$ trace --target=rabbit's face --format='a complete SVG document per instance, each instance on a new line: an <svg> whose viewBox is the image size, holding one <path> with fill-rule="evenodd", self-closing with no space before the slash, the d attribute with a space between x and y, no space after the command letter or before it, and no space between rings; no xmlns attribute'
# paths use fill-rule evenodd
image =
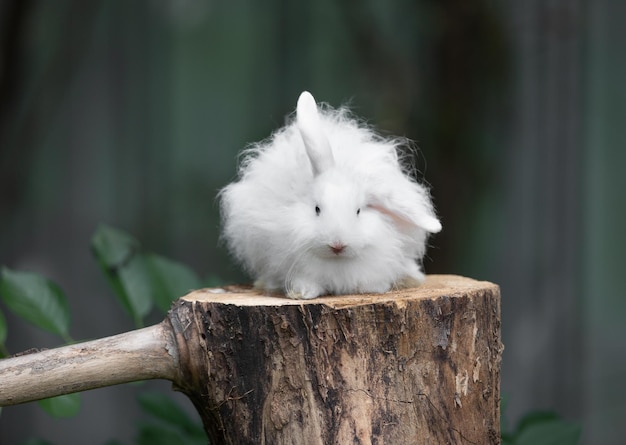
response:
<svg viewBox="0 0 626 445"><path fill-rule="evenodd" d="M346 172L334 169L319 176L314 183L312 197L308 211L312 224L310 225L311 235L313 239L311 252L318 257L334 261L345 261L363 256L377 237L376 233L380 231L381 218L375 210L368 206L363 187L357 177Z"/></svg>

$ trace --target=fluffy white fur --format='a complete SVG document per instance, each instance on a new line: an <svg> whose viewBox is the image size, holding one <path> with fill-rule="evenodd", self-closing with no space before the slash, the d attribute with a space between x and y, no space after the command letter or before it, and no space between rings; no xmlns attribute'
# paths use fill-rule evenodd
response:
<svg viewBox="0 0 626 445"><path fill-rule="evenodd" d="M240 165L239 180L228 185L220 193L223 228L223 237L233 254L256 279L255 286L270 291L285 291L288 297L308 299L327 294L385 292L395 287L413 286L424 280L424 275L419 266L424 255L428 233L441 231L441 225L435 215L428 191L405 174L397 149L406 141L399 139L384 139L352 118L345 109L318 108L311 94L303 91L298 101L296 118L269 138L245 151Z"/></svg>

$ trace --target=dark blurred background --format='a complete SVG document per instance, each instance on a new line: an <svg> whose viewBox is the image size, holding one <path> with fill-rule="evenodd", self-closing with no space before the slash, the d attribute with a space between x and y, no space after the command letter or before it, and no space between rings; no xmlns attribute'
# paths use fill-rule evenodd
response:
<svg viewBox="0 0 626 445"><path fill-rule="evenodd" d="M624 267L626 212L624 204L626 150L626 2L570 0L289 1L111 0L3 0L0 4L0 265L42 273L59 283L71 300L74 339L97 338L133 329L132 321L121 311L89 251L89 240L100 222L124 229L140 240L144 248L184 262L203 276L215 276L227 282L246 280L218 244L219 219L215 201L216 191L234 178L237 152L248 143L262 139L284 123L302 89L311 90L318 100L337 106L346 103L384 133L411 137L419 145L418 167L430 187L445 230L433 238L425 266L429 273L456 273L501 284L504 354L501 392L507 396L510 423L532 409L550 409L584 426L584 444L617 444L626 436L626 274ZM141 415L134 398L134 385L85 392L81 413L74 419L53 421L33 404L3 409L0 418L0 444L16 444L34 435L60 444L103 443L115 437L129 444ZM9 350L57 346L59 341L11 317L3 306L9 325Z"/></svg>

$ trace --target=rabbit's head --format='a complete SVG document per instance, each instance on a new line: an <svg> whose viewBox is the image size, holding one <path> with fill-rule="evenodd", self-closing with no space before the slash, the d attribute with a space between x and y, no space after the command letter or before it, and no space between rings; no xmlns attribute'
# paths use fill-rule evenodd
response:
<svg viewBox="0 0 626 445"><path fill-rule="evenodd" d="M356 158L352 164L337 165L331 144L326 135L315 101L310 93L304 91L298 100L296 121L312 170L314 179L312 183L311 198L302 210L309 215L301 215L315 246L311 251L323 258L349 258L364 254L364 250L373 248L378 244L394 243L396 237L389 232L410 233L417 231L434 233L441 230L441 225L435 216L428 197L420 186L409 180L394 164L391 169L386 164L370 165L371 161L361 162Z"/></svg>

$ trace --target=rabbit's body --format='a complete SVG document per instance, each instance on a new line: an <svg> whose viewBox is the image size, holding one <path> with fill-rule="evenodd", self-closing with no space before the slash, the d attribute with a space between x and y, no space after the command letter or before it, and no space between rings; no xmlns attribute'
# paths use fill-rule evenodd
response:
<svg viewBox="0 0 626 445"><path fill-rule="evenodd" d="M435 216L426 190L404 174L397 152L399 141L384 139L350 119L345 111L328 109L318 113L313 97L305 91L298 102L297 118L270 138L245 152L240 169L240 180L225 187L220 194L223 220L223 236L234 255L256 279L255 286L270 291L284 290L292 298L313 298L325 294L384 292L392 288L415 285L424 279L418 264L424 255L428 232L437 232L441 227Z"/></svg>

